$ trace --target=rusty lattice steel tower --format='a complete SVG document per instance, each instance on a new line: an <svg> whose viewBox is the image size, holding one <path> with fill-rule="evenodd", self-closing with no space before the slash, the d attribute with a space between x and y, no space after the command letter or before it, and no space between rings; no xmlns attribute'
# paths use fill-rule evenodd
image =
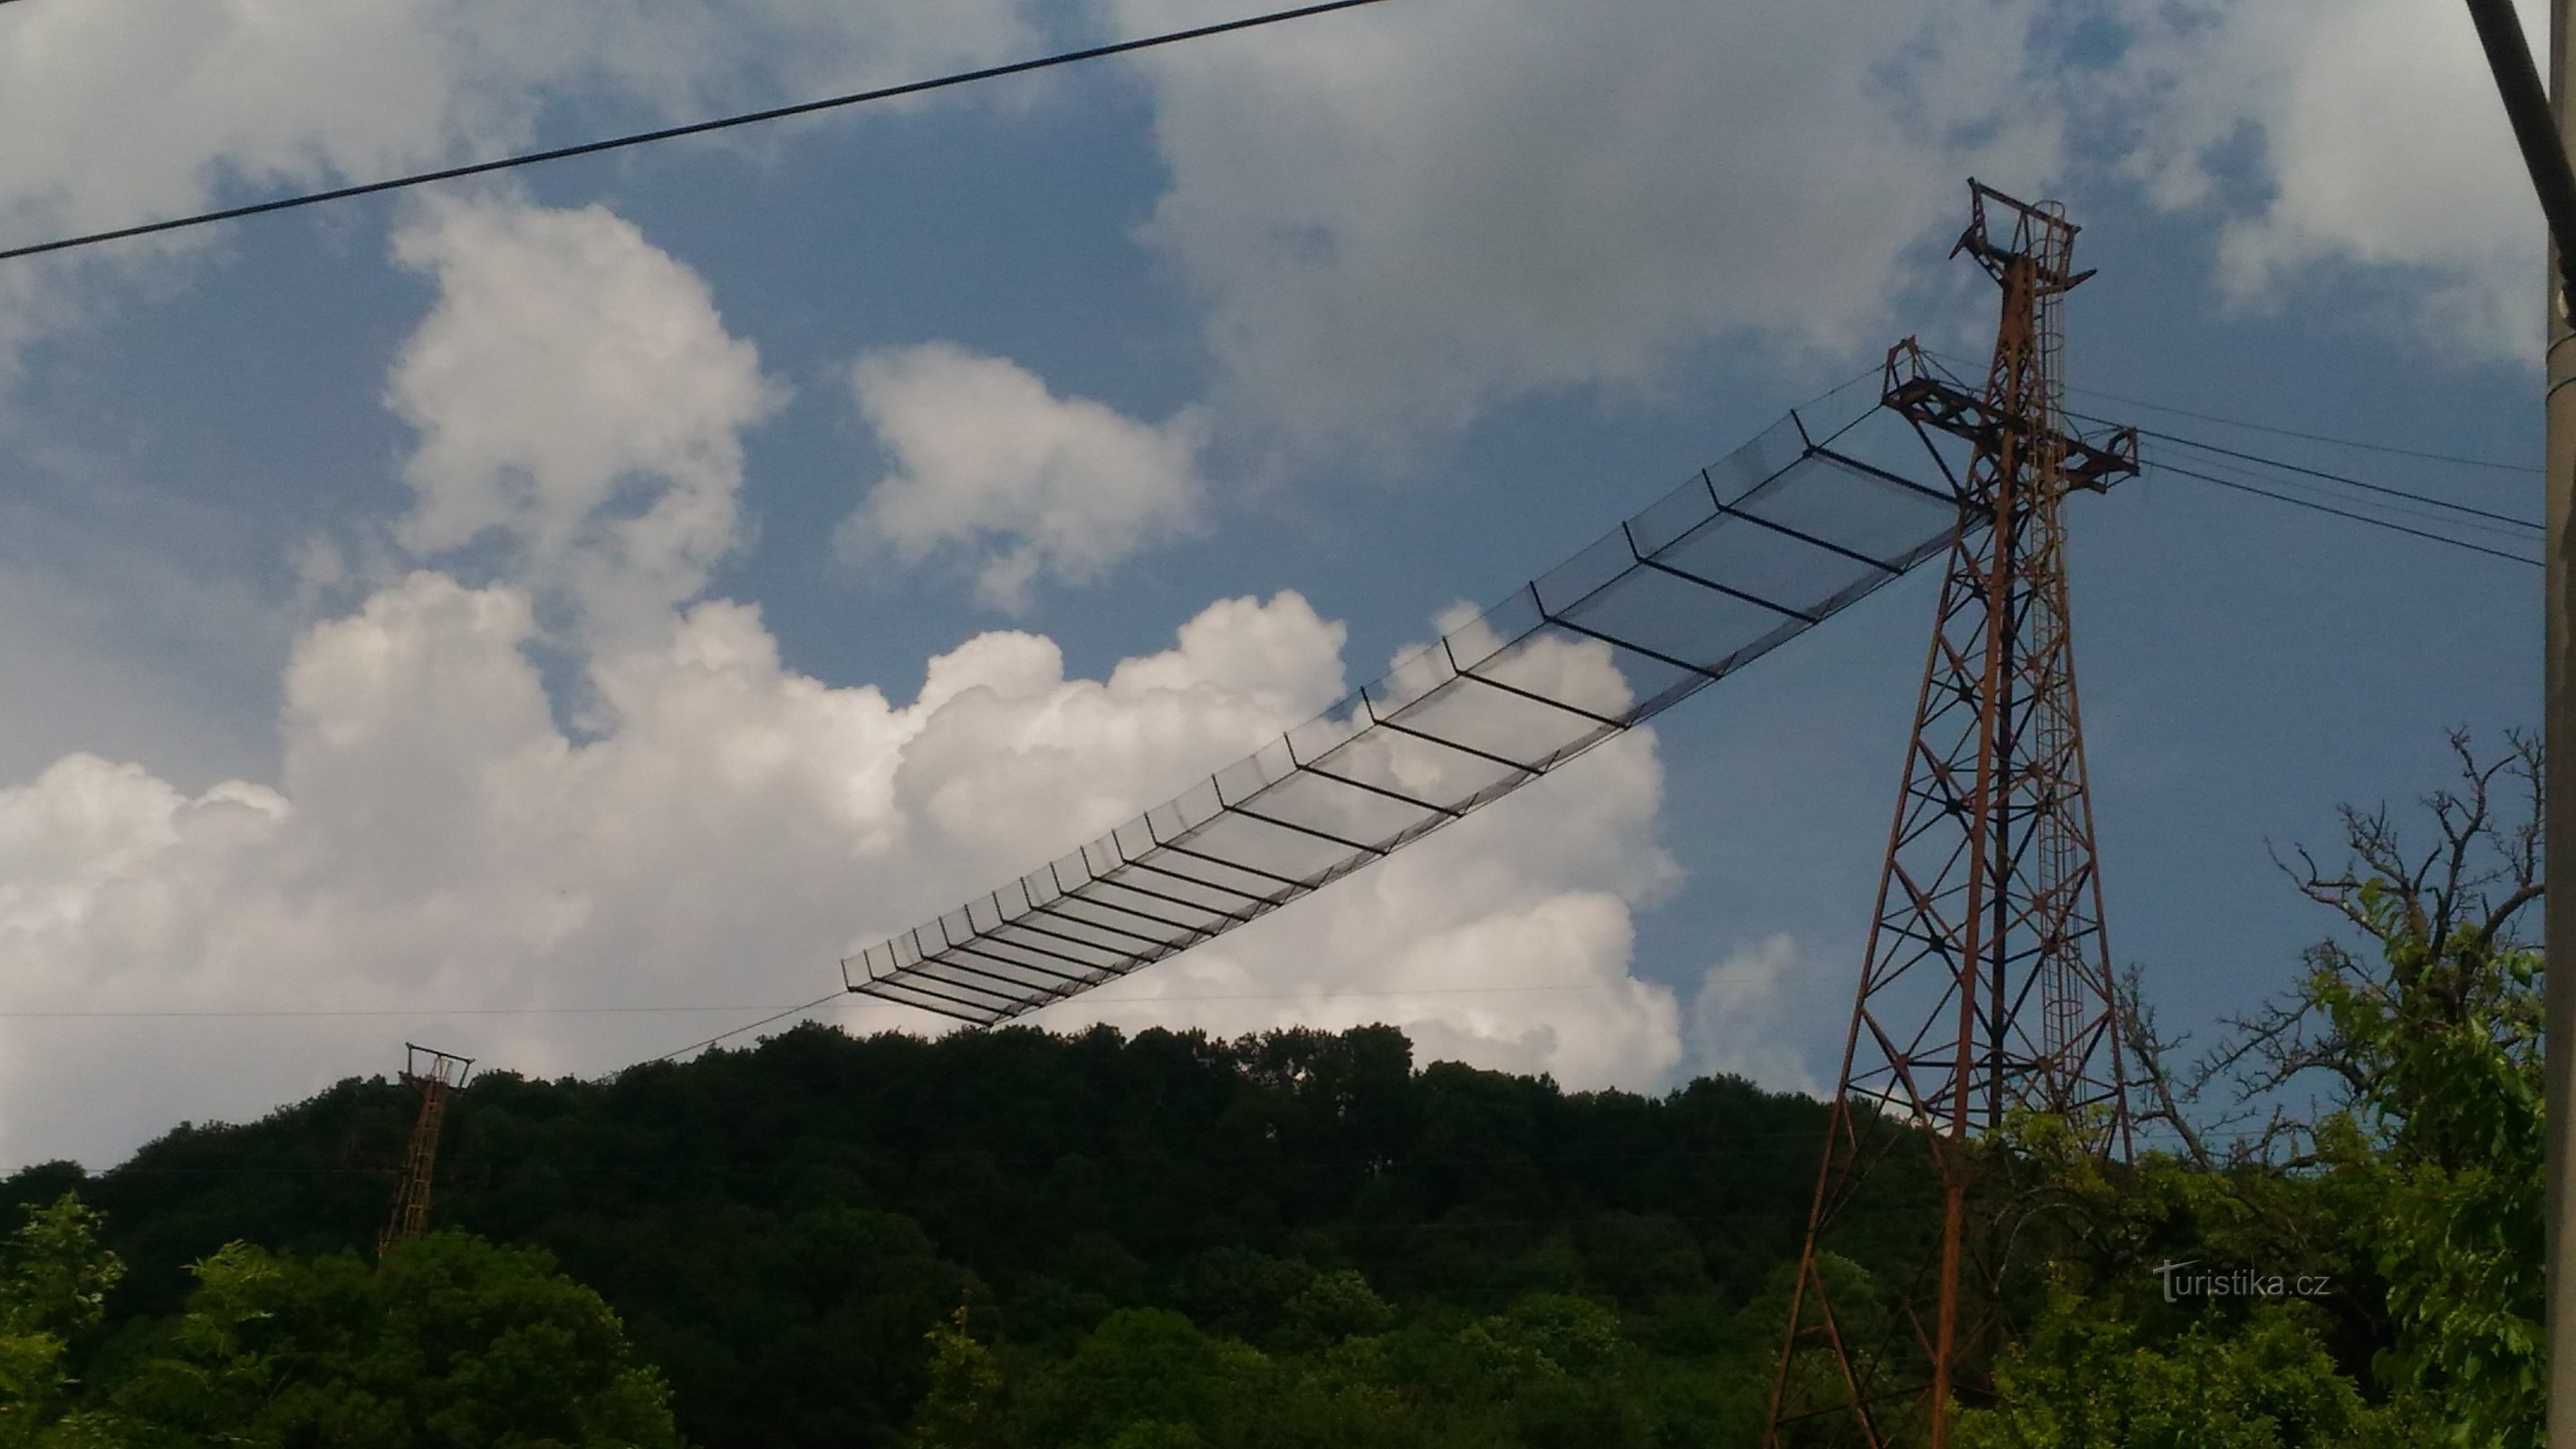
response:
<svg viewBox="0 0 2576 1449"><path fill-rule="evenodd" d="M463 1082L473 1063L470 1059L407 1043L407 1061L401 1080L419 1094L421 1106L407 1146L388 1221L378 1241L379 1257L396 1244L420 1238L426 1231L436 1157L447 1099Z"/></svg>
<svg viewBox="0 0 2576 1449"><path fill-rule="evenodd" d="M2000 1326L1994 1284L2001 1267L1971 1208L1980 1142L2025 1113L2062 1119L2087 1151L2124 1159L2131 1145L2073 666L2060 504L2070 490L2098 490L2137 468L2133 432L2089 444L2066 431L2060 403L2061 298L2090 274L2072 271L2073 227L2056 204L2026 205L1971 181L1973 220L1955 250L1974 258L2002 288L1999 334L1982 391L1949 380L1908 340L1889 354L1884 401L1919 426L1967 440L1971 460L1954 482L1964 524L1951 551L1772 1401L1766 1444L1945 1445L1953 1398L1975 1395ZM1941 1195L1941 1224L1910 1281L1885 1283L1885 1299L1865 1306L1836 1301L1832 1252L1865 1175L1894 1151L1928 1155Z"/></svg>

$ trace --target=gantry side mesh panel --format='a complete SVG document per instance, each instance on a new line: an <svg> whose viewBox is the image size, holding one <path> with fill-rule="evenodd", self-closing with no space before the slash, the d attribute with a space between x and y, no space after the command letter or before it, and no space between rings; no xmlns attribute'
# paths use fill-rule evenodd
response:
<svg viewBox="0 0 2576 1449"><path fill-rule="evenodd" d="M1848 388L1790 416L1475 619L1258 752L1075 852L842 963L849 989L984 1027L1116 979L1253 920L1432 833L1724 677L1948 547L1960 523L1948 463L1933 440L1878 405L1873 385L1861 400Z"/></svg>

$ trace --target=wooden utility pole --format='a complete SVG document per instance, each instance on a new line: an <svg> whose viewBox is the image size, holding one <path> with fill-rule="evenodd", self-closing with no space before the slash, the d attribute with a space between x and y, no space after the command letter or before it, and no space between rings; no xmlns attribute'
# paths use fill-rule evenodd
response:
<svg viewBox="0 0 2576 1449"><path fill-rule="evenodd" d="M2576 502L2576 330L2570 330L2565 266L2576 253L2576 221L2568 156L2576 131L2576 75L2571 75L2571 22L2576 22L2576 0L2558 0L2551 6L2550 74L2556 137L2554 173L2542 157L2531 158L2535 179L2550 212L2553 232L2547 325L2545 484L2545 838L2544 963L2576 968L2576 786L2562 788L2560 778L2576 765L2576 659L2576 619L2571 619L2571 591L2576 589L2569 553L2571 504ZM2548 1206L2545 1271L2548 1410L2546 1443L2553 1449L2576 1449L2576 1266L2569 1260L2576 1243L2567 1226L2576 1195L2570 1179L2576 1168L2576 1017L2576 969L2545 975L2545 1135Z"/></svg>
<svg viewBox="0 0 2576 1449"><path fill-rule="evenodd" d="M2576 333L2569 316L2569 265L2576 260L2576 171L2569 158L2576 145L2576 53L2576 0L2549 0L2549 65L2546 81L2535 64L2512 0L2465 0L2547 223L2550 244L2545 399L2545 649L2544 962L2553 969L2576 963L2576 787L2561 788L2558 780L2576 756L2576 561L2570 558L2571 509L2576 509ZM2551 970L2545 978L2545 1165L2547 1196L2544 1316L2550 1449L2576 1449L2576 1238L2568 1231L2570 1210L2576 1210L2576 970Z"/></svg>

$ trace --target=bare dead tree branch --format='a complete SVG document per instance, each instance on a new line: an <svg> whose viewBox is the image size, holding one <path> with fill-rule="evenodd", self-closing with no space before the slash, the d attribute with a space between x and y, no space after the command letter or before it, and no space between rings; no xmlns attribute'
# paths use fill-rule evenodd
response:
<svg viewBox="0 0 2576 1449"><path fill-rule="evenodd" d="M2150 1114L2169 1121L2221 1084L2236 1106L2218 1121L2239 1134L2227 1157L2294 1167L2312 1154L2315 1110L2304 1116L2281 1103L2279 1094L2320 1075L2334 1084L2332 1111L2381 1100L2387 1079L2384 1053L2353 1041L2324 1008L2329 999L2407 1019L2406 1030L2434 1031L2486 1019L2516 1039L2538 1028L2529 1010L2493 1011L2518 988L2507 959L2528 948L2516 931L2542 890L2543 763L2538 739L2514 732L2505 751L2484 759L2465 729L2447 739L2458 775L2453 785L2420 798L2437 838L2422 850L2409 846L2387 807L2339 809L2346 858L2330 869L2304 846L2271 850L2272 860L2303 896L2330 909L2369 945L2360 949L2332 936L2307 948L2302 983L2249 1015L2228 1020L2226 1036L2197 1062L2188 1081L2149 1079L2150 1093L2163 1090ZM2158 1043L2140 1039L2131 1050L2165 1070ZM2128 1029L2153 1028L2142 1013ZM2192 1130L2206 1134L2215 1125L2205 1119ZM2203 1141L2194 1156L2212 1158Z"/></svg>
<svg viewBox="0 0 2576 1449"><path fill-rule="evenodd" d="M2161 1121L2173 1129L2195 1165L2206 1171L2216 1166L2198 1129L2183 1108L2167 1060L2188 1036L2165 1037L2158 1033L2153 1009L2144 1001L2140 968L2133 964L2124 972L2115 986L2115 1005L2128 1054L2150 1095L2149 1106L2137 1119L2141 1125Z"/></svg>

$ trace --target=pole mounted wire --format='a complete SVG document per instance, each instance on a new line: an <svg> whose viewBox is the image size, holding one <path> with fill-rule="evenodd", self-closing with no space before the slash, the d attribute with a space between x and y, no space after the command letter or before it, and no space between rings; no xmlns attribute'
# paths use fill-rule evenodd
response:
<svg viewBox="0 0 2576 1449"><path fill-rule="evenodd" d="M343 200L494 173L916 95L1158 48L1378 4L1384 0L1326 0L1320 3L810 101L475 162L9 248L0 249L0 261L31 257Z"/></svg>
<svg viewBox="0 0 2576 1449"><path fill-rule="evenodd" d="M2340 448L2536 477L2543 471L2536 466L2361 440L2312 431L2254 422L2246 419L2190 409L2096 389L2068 387L2067 391L2129 406L2215 424ZM2141 434L2155 436L2150 430L2140 428ZM2069 416L2086 416L2071 412Z"/></svg>
<svg viewBox="0 0 2576 1449"><path fill-rule="evenodd" d="M2161 474L2167 474L2368 525L2399 534L2537 568L2545 566L2542 560L2519 554L2302 497L2175 464L2162 459L2150 459L2146 466Z"/></svg>

